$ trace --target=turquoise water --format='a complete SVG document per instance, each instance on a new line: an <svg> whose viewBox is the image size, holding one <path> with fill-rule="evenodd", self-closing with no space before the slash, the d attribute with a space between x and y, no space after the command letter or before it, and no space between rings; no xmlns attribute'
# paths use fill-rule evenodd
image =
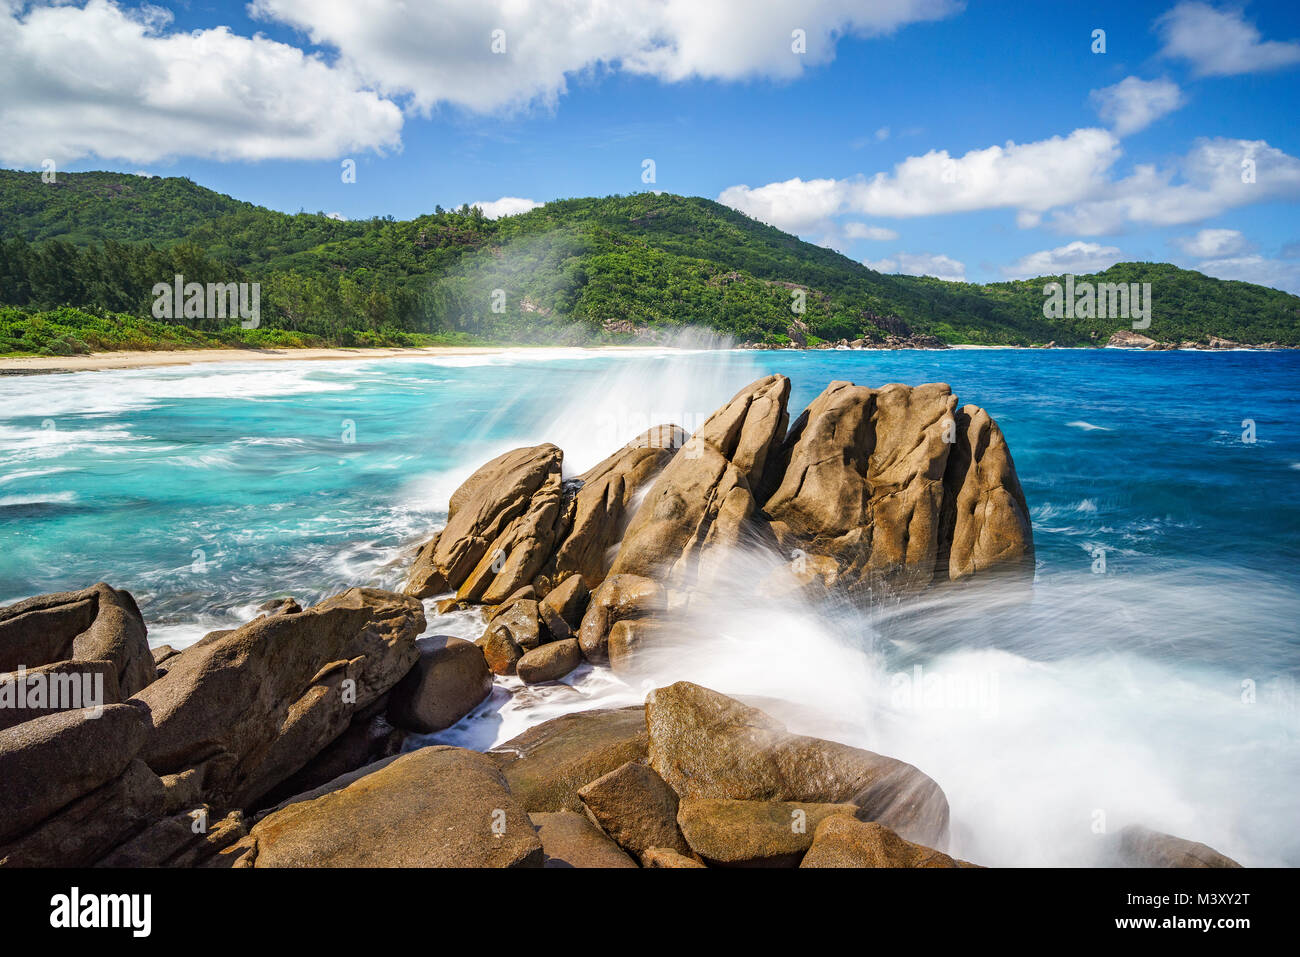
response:
<svg viewBox="0 0 1300 957"><path fill-rule="evenodd" d="M769 618L783 640L703 665L708 674L850 711L864 745L896 753L939 778L954 806L955 833L991 863L1054 863L1082 859L1099 810L1113 824L1135 819L1210 843L1246 862L1300 864L1296 680L1300 665L1300 427L1295 416L1300 354L1059 351L603 353L541 349L511 356L227 364L0 378L0 602L105 580L137 595L155 643L192 641L208 630L246 620L255 604L284 593L309 602L354 584L396 585L410 547L439 525L450 490L488 456L520 444L552 440L566 450L566 471L582 471L650 424L673 419L690 430L745 383L772 371L792 377L796 413L833 378L865 383L947 381L962 401L987 407L1009 440L1033 516L1039 568L1033 603L1010 611L984 605L976 592L919 614L854 616L842 609L802 609L796 619ZM995 707L899 704L896 677L917 669L995 681ZM614 692L590 674L571 683L590 698ZM848 644L858 665L826 666Z"/></svg>

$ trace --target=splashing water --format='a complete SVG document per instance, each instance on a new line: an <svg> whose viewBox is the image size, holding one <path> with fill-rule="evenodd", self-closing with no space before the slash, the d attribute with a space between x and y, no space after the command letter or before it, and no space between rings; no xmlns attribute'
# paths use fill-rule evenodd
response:
<svg viewBox="0 0 1300 957"><path fill-rule="evenodd" d="M188 644L208 631L248 621L258 603L288 593L307 603L355 584L400 585L411 546L440 526L451 491L485 460L509 448L551 440L566 450L565 474L580 473L650 426L672 421L691 431L744 384L772 371L793 378L792 417L834 378L870 385L948 381L961 399L987 407L1007 435L1031 507L1039 566L1031 600L1016 602L983 585L869 610L759 589L781 558L749 552L677 622L679 637L629 680L584 667L561 683L530 688L513 681L438 740L484 748L565 711L638 703L649 686L686 678L731 694L758 696L795 731L830 737L909 761L941 783L952 805L953 853L988 865L1090 863L1099 835L1136 822L1210 844L1247 865L1300 864L1296 678L1300 668L1300 435L1292 413L1300 356L1292 354L961 351L765 353L719 351L699 340L684 348L615 353L555 348L473 357L216 365L0 379L0 602L105 580L137 594L155 643ZM473 612L431 619L430 632L476 637L483 625ZM1256 423L1250 442L1239 423Z"/></svg>

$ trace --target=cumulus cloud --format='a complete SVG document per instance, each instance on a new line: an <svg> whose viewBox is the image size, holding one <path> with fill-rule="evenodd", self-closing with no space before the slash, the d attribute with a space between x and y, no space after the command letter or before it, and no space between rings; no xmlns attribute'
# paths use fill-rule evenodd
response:
<svg viewBox="0 0 1300 957"><path fill-rule="evenodd" d="M544 204L531 199L517 197L505 196L493 201L478 201L469 205L479 207L487 219L495 219L505 216L513 216L540 207Z"/></svg>
<svg viewBox="0 0 1300 957"><path fill-rule="evenodd" d="M1157 119L1179 108L1185 101L1179 85L1165 78L1148 81L1130 75L1120 83L1091 92L1091 100L1100 117L1111 125L1116 135L1125 136L1145 128Z"/></svg>
<svg viewBox="0 0 1300 957"><path fill-rule="evenodd" d="M1102 245L1090 242L1074 241L1063 246L1026 255L1013 264L1002 268L1003 275L1010 279L1021 279L1047 275L1082 274L1103 271L1122 259L1123 255L1118 247Z"/></svg>
<svg viewBox="0 0 1300 957"><path fill-rule="evenodd" d="M1202 2L1182 2L1158 19L1155 26L1162 39L1161 55L1188 61L1199 76L1222 76L1259 72L1300 64L1300 42L1263 41L1259 30L1245 19L1240 9L1219 9Z"/></svg>
<svg viewBox="0 0 1300 957"><path fill-rule="evenodd" d="M862 263L869 268L884 273L898 273L920 276L929 276L950 281L965 281L965 264L946 255L926 253L899 253L893 256L875 260L866 260Z"/></svg>
<svg viewBox="0 0 1300 957"><path fill-rule="evenodd" d="M880 172L869 178L805 180L798 178L754 188L742 184L724 189L717 200L770 224L797 234L824 227L831 216L848 213L900 218L1008 207L1039 214L1053 207L1085 199L1105 183L1105 174L1121 153L1115 135L1102 129L1079 129L1065 137L974 150L954 159L944 149L905 159L890 172Z"/></svg>
<svg viewBox="0 0 1300 957"><path fill-rule="evenodd" d="M304 159L333 158L350 152L398 147L403 119L398 106L359 86L354 78L295 47L261 37L241 38L224 27L187 32L168 32L172 14L153 5L127 11L108 0L91 0L82 7L66 5L26 9L13 3L0 4L0 89L0 160L9 165L37 165L50 158L61 164L89 156L146 164L181 155L227 160Z"/></svg>
<svg viewBox="0 0 1300 957"><path fill-rule="evenodd" d="M1174 245L1188 255L1197 258L1206 259L1232 256L1247 250L1248 244L1239 230L1220 228L1201 229L1192 236L1178 237L1173 240Z"/></svg>
<svg viewBox="0 0 1300 957"><path fill-rule="evenodd" d="M253 16L290 25L304 32L313 43L338 50L340 63L388 95L409 97L411 107L423 112L445 103L479 112L558 101L572 76L602 70L617 70L675 82L690 78L734 80L758 77L795 78L810 66L831 61L840 37L884 35L910 23L944 18L962 8L956 0L778 0L622 0L544 0L526 4L511 0L424 0L418 4L396 0L253 0L248 7ZM796 52L795 30L802 31L804 52Z"/></svg>
<svg viewBox="0 0 1300 957"><path fill-rule="evenodd" d="M1163 170L1153 165L1138 165L1132 174L1098 191L1098 196L1053 214L1053 225L1061 231L1084 235L1099 235L1117 232L1129 223L1159 226L1188 224L1215 217L1227 210L1259 202L1300 198L1300 161L1263 141L1216 138L1198 140L1188 154Z"/></svg>

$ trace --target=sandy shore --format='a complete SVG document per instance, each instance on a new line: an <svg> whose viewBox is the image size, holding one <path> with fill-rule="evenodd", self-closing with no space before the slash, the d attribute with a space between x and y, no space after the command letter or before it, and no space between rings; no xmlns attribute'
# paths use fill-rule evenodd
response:
<svg viewBox="0 0 1300 957"><path fill-rule="evenodd" d="M408 348L340 348L266 349L200 349L165 351L118 351L66 357L14 357L0 358L0 374L30 374L140 368L160 366L226 362L326 360L368 360L389 358L491 355L512 352L535 352L548 347L430 347ZM602 351L619 351L636 350L644 347L597 347Z"/></svg>

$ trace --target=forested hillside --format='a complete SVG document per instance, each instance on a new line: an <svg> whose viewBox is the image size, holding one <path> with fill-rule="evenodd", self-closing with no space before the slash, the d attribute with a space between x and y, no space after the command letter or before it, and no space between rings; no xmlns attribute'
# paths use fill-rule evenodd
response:
<svg viewBox="0 0 1300 957"><path fill-rule="evenodd" d="M69 306L119 324L150 318L153 285L181 273L188 282L261 282L262 336L282 330L291 342L420 341L420 337L536 342L565 338L618 339L632 328L712 327L741 341L784 343L798 317L813 342L924 333L957 344L1099 343L1130 323L1116 319L1044 319L1043 279L981 285L878 273L834 251L812 245L707 199L651 193L555 201L523 215L489 221L476 208L442 209L406 222L385 217L345 223L318 213L284 214L232 199L180 178L152 178L113 173L60 174L56 183L42 183L39 173L0 171L0 304L11 306L0 323L0 351L42 351L41 337L23 335L24 315ZM1085 281L1152 283L1154 305L1149 335L1160 340L1202 340L1213 334L1249 342L1300 344L1300 298L1264 287L1218 280L1166 264L1123 263ZM52 349L76 348L75 313L65 310L61 320L71 331ZM197 333L219 333L229 322L187 319ZM792 313L792 293L801 292L807 311Z"/></svg>

